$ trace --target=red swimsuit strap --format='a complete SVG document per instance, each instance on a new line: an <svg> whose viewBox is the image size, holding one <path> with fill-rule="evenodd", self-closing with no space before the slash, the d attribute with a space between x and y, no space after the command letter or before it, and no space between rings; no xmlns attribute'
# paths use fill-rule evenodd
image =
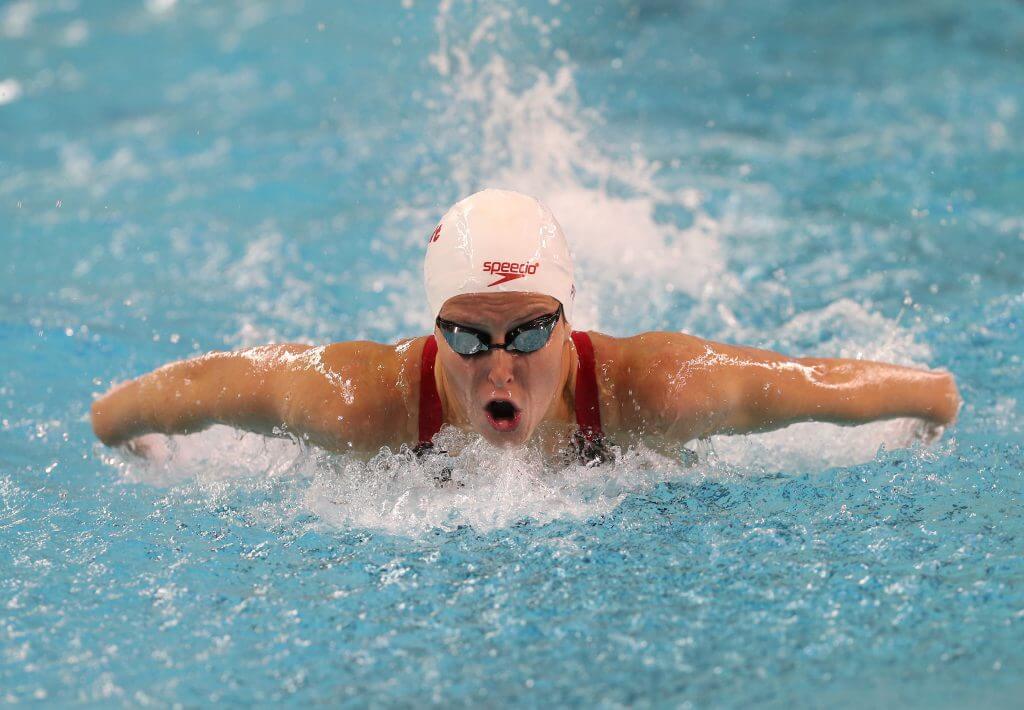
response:
<svg viewBox="0 0 1024 710"><path fill-rule="evenodd" d="M575 400L575 411L577 423L581 432L589 441L603 436L600 414L594 348L588 333L574 330L571 335L577 351L579 362L576 379Z"/></svg>
<svg viewBox="0 0 1024 710"><path fill-rule="evenodd" d="M442 414L441 401L437 389L434 374L437 345L435 338L432 334L425 341L422 354L419 408L419 424L418 428L420 445L430 444L435 434L440 430L442 423Z"/></svg>
<svg viewBox="0 0 1024 710"><path fill-rule="evenodd" d="M579 360L576 379L575 396L575 413L578 426L585 438L592 440L603 436L600 414L594 350L589 334L581 331L573 331L571 336L576 348ZM418 428L420 445L430 444L442 425L441 401L436 386L434 374L437 346L434 336L428 336L422 351Z"/></svg>

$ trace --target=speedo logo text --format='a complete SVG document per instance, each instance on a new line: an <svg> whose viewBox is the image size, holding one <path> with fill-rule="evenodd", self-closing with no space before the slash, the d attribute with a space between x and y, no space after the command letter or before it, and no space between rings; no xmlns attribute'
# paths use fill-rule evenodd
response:
<svg viewBox="0 0 1024 710"><path fill-rule="evenodd" d="M483 272L501 277L488 285L488 287L494 286L529 275L535 274L539 268L539 264L535 262L528 262L520 263L504 261L485 261L483 265Z"/></svg>

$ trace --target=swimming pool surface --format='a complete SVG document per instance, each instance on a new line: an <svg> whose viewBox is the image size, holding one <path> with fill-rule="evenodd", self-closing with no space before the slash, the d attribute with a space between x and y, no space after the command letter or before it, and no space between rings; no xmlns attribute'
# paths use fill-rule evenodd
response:
<svg viewBox="0 0 1024 710"><path fill-rule="evenodd" d="M1020 706L1024 677L1024 4L1008 0L832 3L801 1L379 3L17 0L0 8L0 700L137 704L442 704L741 707ZM632 450L610 468L545 470L532 450L505 457L475 444L456 462L463 488L433 486L430 470L388 453L367 464L223 429L164 442L162 458L150 464L96 446L86 417L92 397L119 381L191 354L271 341L390 340L427 331L419 267L427 235L449 203L486 185L525 190L550 203L576 250L581 283L576 325L621 335L655 327L804 354L869 357L952 369L966 401L958 425L932 447L919 444L913 421L846 429L810 423L767 435L713 440L695 467Z"/></svg>

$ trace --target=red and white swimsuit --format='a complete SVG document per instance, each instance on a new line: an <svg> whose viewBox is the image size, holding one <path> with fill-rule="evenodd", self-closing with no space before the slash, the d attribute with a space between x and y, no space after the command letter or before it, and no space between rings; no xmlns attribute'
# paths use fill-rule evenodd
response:
<svg viewBox="0 0 1024 710"><path fill-rule="evenodd" d="M578 429L573 438L573 445L580 462L588 465L604 462L611 457L605 441L601 423L594 351L592 341L587 333L574 330L571 334L579 359L579 365L577 369L575 393L575 413ZM416 448L418 452L430 450L433 445L433 438L442 426L442 414L440 397L436 387L434 372L437 349L436 339L431 334L426 341L422 352L418 436L419 442Z"/></svg>

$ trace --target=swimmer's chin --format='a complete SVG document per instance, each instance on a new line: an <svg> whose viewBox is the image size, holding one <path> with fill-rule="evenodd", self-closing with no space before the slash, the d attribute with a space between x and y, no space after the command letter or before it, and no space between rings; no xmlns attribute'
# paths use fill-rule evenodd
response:
<svg viewBox="0 0 1024 710"><path fill-rule="evenodd" d="M481 427L476 431L483 439L496 448L507 449L517 448L526 445L532 435L533 431L522 424L521 424L511 431L504 432L496 430L490 426L490 424L485 422L483 427Z"/></svg>

